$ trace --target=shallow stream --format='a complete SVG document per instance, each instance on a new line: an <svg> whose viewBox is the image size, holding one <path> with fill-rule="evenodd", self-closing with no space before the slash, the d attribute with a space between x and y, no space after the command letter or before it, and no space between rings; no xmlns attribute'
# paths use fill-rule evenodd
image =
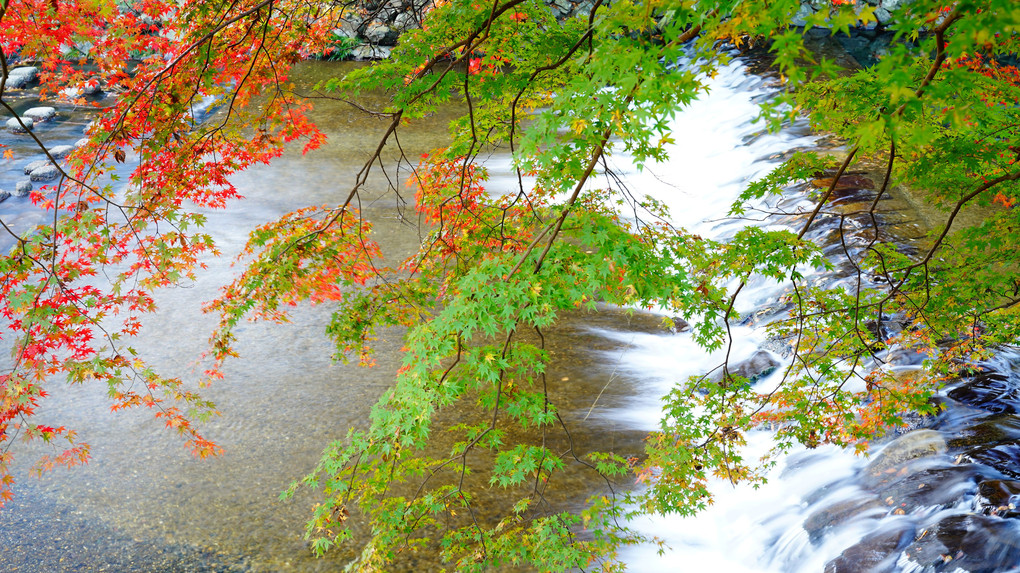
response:
<svg viewBox="0 0 1020 573"><path fill-rule="evenodd" d="M206 436L226 448L224 457L194 460L148 412L111 413L102 388L61 387L39 408L43 415L75 429L93 446L93 460L87 467L49 473L39 480L19 474L15 500L0 512L0 571L335 571L348 555L339 553L320 561L311 557L301 534L315 495L302 494L287 504L276 500L279 492L313 468L324 445L364 422L370 406L392 380L399 361L400 331L386 331L379 342L378 366L372 369L333 364L323 333L330 309L303 306L296 309L291 324L248 324L238 331L241 358L227 363L226 379L205 391L225 415L204 425ZM953 551L948 539L943 553L925 540L943 537L921 533L964 515L963 530L1008 548L984 560L995 567L963 571L1007 571L1020 537L1013 519L984 515L978 484L995 478L1020 492L1003 464L971 466L971 473L927 479L946 495L914 500L910 506L885 503L891 482L868 481L863 460L833 448L796 453L776 469L770 483L758 491L717 484L716 504L695 519L657 519L641 526L667 539L673 549L660 559L650 547L630 550L623 555L635 571L826 571L863 571L868 558L851 555L849 568L840 568L839 555L865 537L879 535L867 549L882 558L872 561L905 571L953 571L952 564L915 561ZM550 378L568 383L553 397L571 420L579 447L593 442L626 456L642 452L642 438L659 417L659 399L671 385L717 366L721 358L703 353L686 335L665 332L659 315L604 308L597 313L566 317L549 337L554 359ZM188 376L215 322L199 310L237 272L228 264L253 226L299 207L339 201L385 125L340 103L320 102L314 118L330 137L329 145L306 156L291 152L270 166L239 175L235 181L247 200L210 216L208 226L225 256L213 261L197 283L160 293L161 312L149 319L138 350L168 373ZM710 81L711 91L677 118L671 161L638 173L621 157L612 165L633 192L653 195L670 205L677 224L703 234L724 237L749 221L721 220L745 183L768 172L792 149L816 145L803 124L769 135L753 122L757 102L774 92L767 77L749 74L744 64L735 61ZM970 427L992 422L1003 444L1020 436L1016 410L984 414L972 405L956 407L933 423L947 444L906 475L960 466L955 456L975 446L951 441ZM375 224L376 238L395 261L419 245L419 228L406 220L406 205L386 191L385 179L376 176L365 191L362 209ZM441 114L428 123L405 131L400 140L409 157L444 143L446 117ZM59 107L57 119L36 131L50 145L75 141L87 119L81 111ZM907 248L920 232L903 203L888 201L886 229ZM9 189L30 157L24 137L3 133L1 142L13 146L17 157L0 168L0 188ZM752 283L740 299L749 317L776 300L784 285ZM753 355L766 340L753 319L740 328L733 355L739 360ZM25 198L13 197L0 204L3 220L29 226L35 217ZM995 363L1007 393L1018 387L1017 368L1007 351ZM335 64L306 63L298 71L306 85L337 71ZM791 212L807 200L802 188L778 200ZM437 563L424 556L403 566L410 570L433 570ZM493 192L505 178L498 170L507 160L493 156ZM768 433L751 435L751 449L768 448ZM570 485L581 499L589 481ZM910 557L911 544L921 544L920 558ZM819 241L833 229L820 222ZM816 280L839 281L839 274ZM1010 449L999 458L1020 455Z"/></svg>

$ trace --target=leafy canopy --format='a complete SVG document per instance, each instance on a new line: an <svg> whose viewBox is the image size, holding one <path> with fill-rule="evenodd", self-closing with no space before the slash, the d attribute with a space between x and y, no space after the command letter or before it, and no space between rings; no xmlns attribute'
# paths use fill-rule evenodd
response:
<svg viewBox="0 0 1020 573"><path fill-rule="evenodd" d="M372 411L370 426L328 446L314 471L293 487L319 487L324 495L307 528L318 552L348 538L352 512L373 526L355 569L382 569L402 552L433 546L455 569L480 570L495 564L537 563L550 569L616 568L615 547L637 539L624 518L636 511L692 513L711 502L707 479L760 480L762 461L740 456L745 432L764 423L776 429L780 452L795 443L858 446L896 422L904 410L932 411L927 398L961 360L1018 339L1020 288L1014 252L1020 225L1018 76L1001 58L1017 53L1020 10L1012 0L910 2L892 16L896 40L875 67L850 72L805 49L803 29L791 26L800 1L595 1L585 15L558 22L541 1L451 1L428 6L421 29L406 32L389 60L359 69L322 87L346 99L381 89L391 95L386 133L342 202L292 213L252 231L239 277L207 308L220 316L205 382L219 377L218 364L233 355L234 327L247 318L284 320L289 306L305 300L335 307L327 332L336 342L338 356L371 362L371 339L381 326L406 327L404 366ZM289 65L331 48L337 21L359 6L301 0L140 2L125 8L107 0L3 0L0 4L0 104L13 114L6 87L14 61L39 61L45 94L97 80L122 95L89 131L89 144L72 154L58 183L31 197L51 222L26 231L3 226L13 247L0 261L3 318L15 347L13 360L0 376L0 501L9 497L15 439L69 442L38 469L84 462L89 450L71 429L34 424L37 403L56 379L107 385L114 409L149 406L201 456L218 452L196 425L217 410L179 379L161 376L128 346L143 314L154 311L153 292L197 275L202 257L217 250L195 206L228 208L239 196L228 175L279 155L285 143L301 139L310 150L324 141L286 81ZM566 312L605 304L659 308L696 322L693 337L708 349L727 348L742 285L760 276L790 284L789 315L769 327L790 341L796 358L775 390L763 395L723 363L720 376L678 382L667 398L660 429L649 437L645 460L570 447L570 428L551 399L543 331ZM844 160L802 153L747 189L742 200L751 202L832 170L813 211L795 214L791 231L748 228L722 243L676 228L656 201L586 185L611 153L627 152L639 166L661 160L672 137L668 120L705 89L701 79L727 61L718 43L767 45L788 89L763 106L762 119L774 127L799 114L848 141ZM453 103L466 111L450 124L450 144L415 161L409 181L430 230L417 254L393 268L383 266L367 220L356 209L362 186L402 127ZM898 183L924 191L942 217L919 254L883 242L875 214L879 199ZM841 176L861 161L880 162L884 175L871 209L839 214L829 205ZM827 260L810 240L820 219L853 215L870 224L865 246L843 244L836 261ZM551 506L546 494L570 467L590 473L605 489L579 511ZM874 7L842 1L808 16L807 23L841 32L875 21ZM481 154L495 145L510 148L519 186L488 191ZM923 376L905 378L882 366L883 351L897 344L930 355ZM458 435L448 452L432 446L438 413L464 402L478 414L447 430ZM852 280L829 290L809 286L802 268L847 267ZM139 158L123 200L104 179L129 152ZM195 122L191 105L209 96L228 110L220 120ZM474 502L494 488L508 500L501 515L477 515ZM640 494L613 488L614 481L633 473L649 487ZM986 207L978 223L961 229L959 213L973 205ZM626 220L611 206L619 202L637 215ZM893 336L883 325L894 319L901 326Z"/></svg>

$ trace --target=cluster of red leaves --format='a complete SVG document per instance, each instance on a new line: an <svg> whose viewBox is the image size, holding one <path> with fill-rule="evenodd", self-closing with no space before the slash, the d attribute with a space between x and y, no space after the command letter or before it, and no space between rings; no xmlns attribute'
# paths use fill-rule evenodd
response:
<svg viewBox="0 0 1020 573"><path fill-rule="evenodd" d="M408 184L415 188L416 208L424 215L426 223L435 226L434 239L428 243L430 258L433 262L459 258L461 254L485 258L495 253L522 252L530 240L531 232L526 223L532 212L519 204L519 197L494 197L486 193L484 183L488 176L485 168L462 157L448 159L440 151L430 155L423 155L414 177L408 178ZM414 270L423 257L417 256L404 265Z"/></svg>
<svg viewBox="0 0 1020 573"><path fill-rule="evenodd" d="M981 101L989 108L997 107L1001 109L1008 109L1020 104L1018 97L1020 86L1020 68L999 63L996 59L975 53L948 60L943 66L949 69L964 70L993 80L981 94ZM984 150L995 154L999 165L1003 166L1003 170L995 174L1001 174L1020 161L1020 147L1001 144L997 138L988 138L984 146ZM993 201L1005 207L1011 207L1018 203L1018 198L999 191L993 196ZM984 175L983 180L987 183L989 175Z"/></svg>
<svg viewBox="0 0 1020 573"><path fill-rule="evenodd" d="M9 496L12 440L63 437L70 443L63 452L36 465L40 470L87 461L88 447L71 431L31 423L46 384L61 376L73 383L100 382L108 386L114 410L141 406L155 409L156 417L185 437L186 445L199 457L217 453L219 448L200 435L193 416L216 411L180 379L161 376L127 350L124 341L138 333L142 315L156 309L151 291L193 278L204 256L217 253L211 237L200 230L205 218L196 208L221 208L240 196L230 181L231 174L280 155L286 142L305 140L305 151L320 146L325 138L306 117L307 107L286 90L287 69L302 53L324 45L333 26L330 13L295 0L244 0L227 4L200 1L141 0L128 8L92 0L10 0L0 12L0 46L7 61L39 62L42 95L76 98L80 86L100 82L106 91L123 94L89 128L90 144L76 150L63 166L61 182L31 196L52 224L19 233L6 230L16 247L0 261L0 316L15 347L13 366L0 377L0 503ZM127 194L98 183L132 164ZM196 105L212 101L219 114L196 122Z"/></svg>

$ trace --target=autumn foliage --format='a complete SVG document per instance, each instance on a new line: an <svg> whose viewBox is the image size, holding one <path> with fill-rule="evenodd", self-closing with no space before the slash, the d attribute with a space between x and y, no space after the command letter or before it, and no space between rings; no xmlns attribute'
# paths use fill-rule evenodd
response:
<svg viewBox="0 0 1020 573"><path fill-rule="evenodd" d="M322 91L350 100L371 91L388 93L385 134L341 201L293 212L252 230L234 280L206 309L220 318L209 340L212 363L197 383L211 383L234 352L234 328L247 319L284 320L291 306L307 301L336 309L325 333L335 341L338 357L370 364L374 333L393 324L406 328L404 364L373 410L368 426L327 447L319 466L294 486L323 490L307 530L318 553L348 539L351 510L372 523L372 534L355 565L369 571L385 567L403 551L429 546L459 570L528 562L555 569L616 568L615 548L638 539L625 518L641 511L692 513L710 503L709 478L759 481L762 460L744 460L740 450L748 430L773 427L778 450L829 443L864 449L867 439L895 425L904 410L932 412L931 395L959 365L992 347L1020 340L1015 246L1020 237L1018 72L1003 59L1019 51L1020 15L1011 0L970 2L914 1L889 23L897 38L875 67L848 72L804 47L804 30L790 24L801 2L592 2L588 13L559 22L541 1L453 1L430 4L421 28L405 32L391 59L323 83ZM47 222L31 229L2 228L8 250L0 260L3 336L13 346L11 363L0 374L0 502L11 497L13 457L20 439L54 443L54 454L38 462L38 470L87 462L90 450L72 429L37 424L33 417L45 393L59 391L61 382L106 385L113 409L149 408L200 457L220 451L200 434L200 421L219 412L188 381L161 375L130 347L145 314L155 311L154 292L196 278L216 249L201 209L230 207L241 198L229 176L277 157L288 144L314 150L325 141L287 81L291 64L325 50L345 12L365 7L307 0L146 0L127 5L109 0L3 0L0 4L0 106L14 116L7 85L16 67L39 65L41 95L91 105L84 93L97 85L119 96L87 130L88 142L59 164L62 176L30 197ZM544 332L564 312L610 305L657 308L695 323L691 337L710 350L731 347L737 297L752 279L789 283L789 314L768 326L775 338L791 342L794 358L777 387L765 393L721 363L718 376L676 382L643 459L624 459L610 451L556 450L553 439L570 441L570 429L550 395ZM676 227L661 203L613 186L594 188L608 156L624 151L639 167L663 159L674 137L668 120L705 89L704 79L730 58L721 43L767 46L787 90L762 104L762 121L775 128L799 114L848 142L843 159L801 153L750 186L734 210L828 174L814 211L787 213L788 229L749 227L717 242ZM844 172L863 159L884 165L879 197L899 182L924 190L943 218L918 254L882 242L877 224L865 246L838 252L850 286L824 289L809 285L803 270L833 265L809 239ZM426 233L415 255L387 266L358 207L359 192L402 127L446 107L464 110L450 125L450 144L416 159L402 158ZM581 511L548 506L545 492L570 467L606 486ZM806 21L839 32L875 22L874 6L835 0ZM515 187L489 189L482 154L499 145L512 152ZM896 345L931 356L921 376L900 377L882 364L883 352ZM476 412L452 428L453 449L437 453L431 443L437 413L463 403ZM474 519L474 500L487 487L505 488L508 507L493 519ZM957 215L972 204L990 209L976 225L961 229ZM610 484L635 473L647 491L620 491ZM904 325L895 336L878 329L892 316ZM861 215L873 222L878 199Z"/></svg>

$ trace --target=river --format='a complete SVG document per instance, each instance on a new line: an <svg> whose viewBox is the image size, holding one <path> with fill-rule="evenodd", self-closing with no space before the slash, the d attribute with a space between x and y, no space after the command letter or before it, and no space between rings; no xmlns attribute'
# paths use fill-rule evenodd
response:
<svg viewBox="0 0 1020 573"><path fill-rule="evenodd" d="M305 491L289 502L279 502L277 494L314 467L325 444L364 424L369 407L392 380L399 363L400 330L385 331L378 344L378 365L371 369L334 364L323 331L331 309L299 305L290 324L247 324L238 330L240 358L227 363L225 379L204 391L225 415L203 425L207 437L226 448L225 456L196 460L148 412L111 413L103 388L62 387L41 405L40 424L52 419L75 429L92 445L93 461L85 467L28 478L21 467L15 500L0 512L0 570L15 572L54 571L335 571L350 554L339 551L324 559L313 559L301 534L315 496ZM758 490L717 484L717 503L702 515L685 520L658 518L640 526L664 537L674 549L660 559L650 547L627 550L623 556L634 571L819 571L881 522L902 523L906 518L876 511L848 515L815 536L802 525L820 509L865 494L855 480L867 461L830 447L795 454L775 470L769 484ZM210 216L208 227L224 253L196 283L159 293L160 312L146 320L145 333L135 346L166 373L190 376L215 322L199 310L237 271L228 264L254 226L298 207L340 201L385 125L341 103L319 102L314 118L330 138L326 147L306 155L290 152L270 166L237 175L235 182L247 200ZM599 313L566 317L549 336L554 361L549 376L571 382L554 397L575 426L578 443L611 444L615 453L638 455L643 437L658 417L659 399L672 384L716 366L721 358L704 353L686 335L664 332L659 315L603 307ZM745 183L768 172L792 149L814 146L816 140L800 122L772 135L752 123L759 101L775 92L767 76L753 75L737 60L710 81L710 91L676 119L671 161L637 173L622 156L612 165L630 187L660 198L672 207L676 223L706 235L725 237L745 222L720 219ZM400 215L406 205L387 190L384 177L374 177L363 192L363 211L375 223L376 237L393 260L416 249L420 232ZM411 158L444 142L447 114L405 130L400 141ZM59 120L39 132L61 142L74 140L85 120L78 111L62 109ZM778 296L783 284L753 284L741 298L742 311L750 313ZM759 328L739 327L734 357L748 357L766 341ZM0 204L4 218L31 224L33 214L20 197ZM336 64L302 63L299 76L306 85L337 70ZM907 242L919 232L905 215L889 221ZM494 153L492 190L506 180L506 157ZM780 199L791 210L806 201L803 192L795 191ZM438 565L427 557L404 565L407 570L432 570ZM767 432L751 435L751 449L768 448ZM15 179L13 163L0 176L0 188ZM919 532L931 513L913 519L911 532ZM589 484L567 483L582 498ZM962 493L956 511L973 500Z"/></svg>

